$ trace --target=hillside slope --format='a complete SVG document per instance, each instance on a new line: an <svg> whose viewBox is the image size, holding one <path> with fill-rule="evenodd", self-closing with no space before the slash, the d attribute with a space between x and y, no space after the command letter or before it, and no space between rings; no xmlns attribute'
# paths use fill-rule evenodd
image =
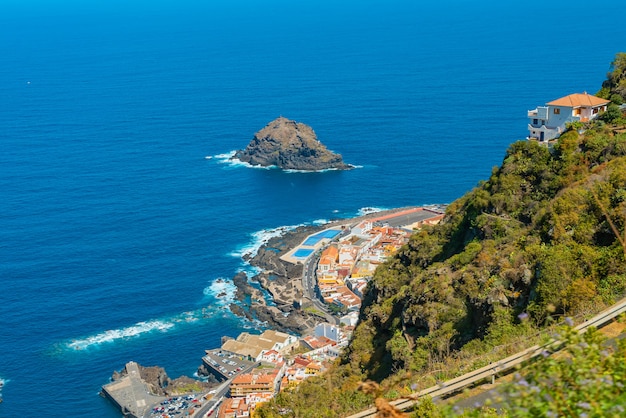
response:
<svg viewBox="0 0 626 418"><path fill-rule="evenodd" d="M501 166L493 170L490 178L449 206L444 221L436 226L416 233L394 258L377 269L361 308L360 320L348 349L335 368L325 376L304 383L293 393L282 393L275 402L260 411L260 416L341 416L373 402L373 397L357 390L360 381L373 380L381 382L379 394L388 397L405 395L468 369L486 364L531 342L537 331L566 317L581 318L611 304L626 293L626 139L623 116L618 113L583 126L585 133L572 129L563 134L553 149L528 141L515 142L507 151Z"/></svg>

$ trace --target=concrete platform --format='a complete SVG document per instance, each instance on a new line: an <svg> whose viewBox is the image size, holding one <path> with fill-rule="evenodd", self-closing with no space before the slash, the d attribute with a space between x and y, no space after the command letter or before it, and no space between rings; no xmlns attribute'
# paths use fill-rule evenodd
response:
<svg viewBox="0 0 626 418"><path fill-rule="evenodd" d="M118 380L103 386L102 393L116 405L125 417L137 418L141 418L148 415L149 410L152 405L158 404L168 398L151 394L148 385L141 379L140 372L137 363L133 362L129 362L126 366L128 375Z"/></svg>

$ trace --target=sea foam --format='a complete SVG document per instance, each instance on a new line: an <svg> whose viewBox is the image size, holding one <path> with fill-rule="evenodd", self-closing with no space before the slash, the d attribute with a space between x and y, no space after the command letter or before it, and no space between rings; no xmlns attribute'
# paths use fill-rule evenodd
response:
<svg viewBox="0 0 626 418"><path fill-rule="evenodd" d="M2 402L2 392L5 386L9 381L8 379L0 378L0 402Z"/></svg>
<svg viewBox="0 0 626 418"><path fill-rule="evenodd" d="M343 169L335 168L326 168L328 169L314 170L306 170L288 169L282 170L286 173L319 173L335 171L343 171ZM352 169L363 168L363 166L358 165L348 164L351 168Z"/></svg>
<svg viewBox="0 0 626 418"><path fill-rule="evenodd" d="M356 216L363 216L369 214L375 213L387 210L389 210L385 208L371 207L365 207L358 210L358 215Z"/></svg>
<svg viewBox="0 0 626 418"><path fill-rule="evenodd" d="M261 247L269 242L270 239L281 236L305 224L299 224L301 225L280 226L280 227L265 229L252 233L250 242L240 247L236 250L230 253L230 256L242 258L254 257L258 252Z"/></svg>
<svg viewBox="0 0 626 418"><path fill-rule="evenodd" d="M237 151L229 151L231 152L216 155L212 157L217 160L221 164L225 164L236 167L236 166L240 166L248 168L261 169L273 169L278 167L273 165L269 166L253 165L242 161L234 157Z"/></svg>
<svg viewBox="0 0 626 418"><path fill-rule="evenodd" d="M202 291L205 296L210 296L216 299L216 304L223 306L227 305L233 302L235 297L236 287L231 281L221 278L214 281Z"/></svg>
<svg viewBox="0 0 626 418"><path fill-rule="evenodd" d="M175 324L171 322L167 322L160 320L153 320L149 321L143 321L127 327L118 329L108 330L85 338L73 340L67 344L68 349L81 350L107 343L111 343L120 340L124 340L144 334L157 331L165 332L175 326Z"/></svg>

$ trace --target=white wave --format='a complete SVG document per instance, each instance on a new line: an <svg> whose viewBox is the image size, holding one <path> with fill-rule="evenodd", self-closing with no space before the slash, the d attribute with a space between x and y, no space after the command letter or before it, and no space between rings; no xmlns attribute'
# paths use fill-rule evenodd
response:
<svg viewBox="0 0 626 418"><path fill-rule="evenodd" d="M318 219L311 222L313 223L311 224L316 225L324 225L330 222L329 221L328 219Z"/></svg>
<svg viewBox="0 0 626 418"><path fill-rule="evenodd" d="M384 208L372 207L365 207L358 210L358 216L361 216L374 213L380 212L388 209Z"/></svg>
<svg viewBox="0 0 626 418"><path fill-rule="evenodd" d="M212 157L216 159L221 163L228 163L231 158L235 155L236 151L229 151L231 152L220 154L215 155Z"/></svg>
<svg viewBox="0 0 626 418"><path fill-rule="evenodd" d="M245 162L242 161L236 158L234 158L229 161L230 165L235 166L242 166L247 168L258 169L268 170L273 169L277 169L278 167L274 165L266 166L259 165L255 165Z"/></svg>
<svg viewBox="0 0 626 418"><path fill-rule="evenodd" d="M196 322L200 320L200 316L198 315L198 311L187 311L189 312L184 312L180 315L174 318L173 321L176 322L182 322L191 323Z"/></svg>
<svg viewBox="0 0 626 418"><path fill-rule="evenodd" d="M271 169L278 168L275 166L269 166L253 165L242 161L234 157L237 151L229 151L231 152L215 155L211 157L215 159L221 164L225 164L236 167L236 166L240 166L248 168L261 169Z"/></svg>
<svg viewBox="0 0 626 418"><path fill-rule="evenodd" d="M230 253L231 256L243 258L246 257L253 257L257 254L259 249L273 238L281 236L288 232L293 230L305 224L300 225L282 226L275 228L261 230L251 234L251 241L247 244Z"/></svg>
<svg viewBox="0 0 626 418"><path fill-rule="evenodd" d="M245 273L248 278L251 278L259 274L263 271L260 267L253 266L248 263L244 263L241 267L237 269L237 273L241 273L241 272Z"/></svg>
<svg viewBox="0 0 626 418"><path fill-rule="evenodd" d="M237 151L229 151L231 152L204 157L207 159L216 159L221 164L227 164L231 166L238 166L255 169L262 169L266 170L273 169L278 169L279 167L275 165L268 166L258 165L254 165L240 160L234 157ZM300 170L290 169L282 170L286 173L314 173L319 172L336 171L340 169L334 168L319 170ZM352 168L362 168L362 166L348 164Z"/></svg>
<svg viewBox="0 0 626 418"><path fill-rule="evenodd" d="M166 322L159 320L151 320L153 321L139 322L131 326L119 329L109 330L85 338L74 340L67 344L68 348L79 350L85 349L105 343L111 343L121 339L125 340L134 337L144 334L156 331L165 332L175 326L173 322Z"/></svg>
<svg viewBox="0 0 626 418"><path fill-rule="evenodd" d="M315 170L305 170L287 169L283 170L284 172L289 173L317 173L333 171L342 171L342 169L336 168L327 168L329 169ZM363 166L350 164L346 164L352 169L363 168Z"/></svg>
<svg viewBox="0 0 626 418"><path fill-rule="evenodd" d="M208 156L203 157L208 160L212 159L214 157L212 156L208 155L210 156Z"/></svg>
<svg viewBox="0 0 626 418"><path fill-rule="evenodd" d="M306 170L288 169L284 169L283 171L286 173L318 173L330 171L335 171L336 169L313 170Z"/></svg>
<svg viewBox="0 0 626 418"><path fill-rule="evenodd" d="M304 170L288 169L282 170L286 173L320 173L334 171L342 171L341 169L337 168L327 168L329 169L315 170ZM361 166L350 165L351 168L361 168Z"/></svg>
<svg viewBox="0 0 626 418"><path fill-rule="evenodd" d="M213 282L202 291L205 296L211 296L217 299L217 305L227 305L233 302L235 297L236 287L233 282L220 278Z"/></svg>
<svg viewBox="0 0 626 418"><path fill-rule="evenodd" d="M9 381L8 379L0 378L0 402L2 402L2 390L3 390L5 386Z"/></svg>

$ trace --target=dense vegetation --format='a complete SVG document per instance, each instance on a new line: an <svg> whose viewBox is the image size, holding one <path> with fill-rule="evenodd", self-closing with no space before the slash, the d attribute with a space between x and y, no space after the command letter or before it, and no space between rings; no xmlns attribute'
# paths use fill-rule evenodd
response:
<svg viewBox="0 0 626 418"><path fill-rule="evenodd" d="M380 395L389 398L402 396L507 355L543 338L540 331L568 317L579 319L613 303L626 294L626 134L623 115L617 106L596 121L567 131L551 149L532 141L515 142L507 151L501 166L493 170L489 179L450 205L442 224L417 232L394 258L378 268L369 288L361 310L360 321L349 347L334 369L326 375L304 383L294 393L283 393L271 404L259 410L259 416L335 417L372 405L375 394L358 391L359 382L370 380L380 382ZM618 54L600 94L616 103L626 101L626 54Z"/></svg>

